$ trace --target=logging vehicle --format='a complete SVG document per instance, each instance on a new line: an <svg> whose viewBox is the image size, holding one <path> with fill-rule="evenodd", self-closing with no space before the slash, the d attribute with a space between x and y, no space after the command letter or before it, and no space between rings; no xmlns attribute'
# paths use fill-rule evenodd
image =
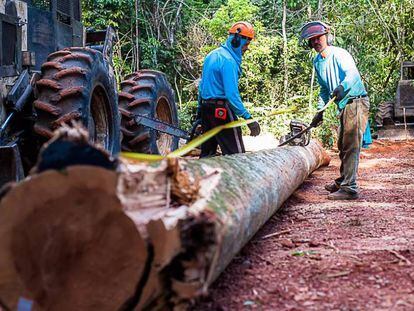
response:
<svg viewBox="0 0 414 311"><path fill-rule="evenodd" d="M122 149L130 151L165 154L177 148L179 136L184 133L170 133L179 131L177 112L172 89L163 73L153 70L142 70L128 75L118 88L112 65L112 49L117 37L115 31L109 27L104 31L86 31L81 21L81 9L80 0L0 0L0 186L9 181L20 181L35 164L41 146L52 136L53 131L65 124L72 125L73 121L80 122L88 131L90 140L106 149L110 154L115 155Z"/></svg>
<svg viewBox="0 0 414 311"><path fill-rule="evenodd" d="M379 138L403 138L409 136L414 137L414 62L405 61L401 63L400 80L397 87L396 96L395 100L384 102L379 105L375 120L377 125Z"/></svg>

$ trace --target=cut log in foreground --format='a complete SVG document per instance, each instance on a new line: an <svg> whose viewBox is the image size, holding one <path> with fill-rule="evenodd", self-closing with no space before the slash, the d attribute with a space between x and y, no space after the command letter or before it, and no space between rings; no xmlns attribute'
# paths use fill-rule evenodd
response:
<svg viewBox="0 0 414 311"><path fill-rule="evenodd" d="M91 166L72 166L62 171L49 170L31 177L10 189L0 203L0 306L14 310L23 297L34 302L34 310L129 310L155 306L166 308L186 302L206 293L208 287L248 241L307 177L314 170L329 163L329 158L319 143L313 142L307 147L288 147L254 153L198 160L170 160L154 165L122 163L118 172Z"/></svg>

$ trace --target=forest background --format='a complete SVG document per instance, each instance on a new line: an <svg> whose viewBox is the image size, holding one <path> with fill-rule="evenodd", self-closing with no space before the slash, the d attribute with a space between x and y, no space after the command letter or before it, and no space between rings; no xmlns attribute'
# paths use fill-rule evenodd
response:
<svg viewBox="0 0 414 311"><path fill-rule="evenodd" d="M261 123L263 130L279 136L287 131L289 120L296 119L309 122L316 110L319 90L312 66L312 58L316 55L299 38L300 27L306 22L317 19L323 20L333 27L335 36L335 45L345 48L354 56L371 100L371 119L373 120L378 103L394 99L402 61L414 60L414 0L313 0L309 1L291 0L83 0L83 21L86 27L104 29L108 24L117 28L120 39L115 48L115 68L117 79L121 80L128 74L139 69L155 69L165 72L175 92L182 127L188 129L195 115L198 81L205 55L225 40L229 28L235 21L246 20L254 25L257 35L243 58L243 72L240 82L240 91L245 104L255 117L263 116L274 109L298 106L297 112L271 118ZM325 121L315 134L327 145L332 147L336 138L337 117L336 108L332 106L325 115Z"/></svg>

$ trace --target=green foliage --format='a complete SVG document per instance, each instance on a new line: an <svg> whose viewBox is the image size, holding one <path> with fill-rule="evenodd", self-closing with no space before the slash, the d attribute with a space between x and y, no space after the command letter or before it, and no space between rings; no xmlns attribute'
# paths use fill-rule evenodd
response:
<svg viewBox="0 0 414 311"><path fill-rule="evenodd" d="M108 26L112 26L119 29L125 28L125 22L129 25L130 21L130 17L133 16L134 9L133 8L134 2L129 0L82 0L83 10L83 20L85 27L91 27L97 29L104 29Z"/></svg>
<svg viewBox="0 0 414 311"><path fill-rule="evenodd" d="M185 130L190 131L192 127L193 122L194 123L197 110L198 102L196 101L189 101L185 103L179 109L179 115L180 127L184 129Z"/></svg>
<svg viewBox="0 0 414 311"><path fill-rule="evenodd" d="M336 36L335 44L348 50L354 57L369 93L372 107L371 113L375 115L376 107L382 100L394 100L401 60L414 60L414 2L410 0L391 0L387 1L373 0L343 0L323 1L322 11L317 10L321 0L209 0L138 0L138 13L135 8L136 0L83 0L83 20L86 26L101 29L109 25L117 27L120 35L120 41L115 48L115 66L118 79L135 69L137 41L140 68L157 69L166 72L179 100L181 124L188 129L191 125L192 117L195 113L197 94L197 80L200 76L202 63L205 56L227 38L229 28L235 21L244 20L253 23L257 36L243 58L243 73L240 79L240 91L245 104L254 116L262 116L274 109L295 106L299 109L297 113L279 116L262 122L262 128L277 135L285 134L291 118L309 122L316 111L316 103L318 99L317 81L311 86L313 52L299 41L299 30L304 23L310 20L321 19L332 25ZM335 142L338 119L333 105L326 111L323 125L313 132L326 144L332 146ZM287 18L285 26L287 50L283 50L282 21L284 3L286 7ZM136 29L138 25L138 38Z"/></svg>
<svg viewBox="0 0 414 311"><path fill-rule="evenodd" d="M219 41L224 41L227 37L228 31L233 24L238 21L246 21L253 23L258 11L258 7L253 5L250 0L229 0L227 4L222 6L217 10L212 18L206 18L201 21L201 25L205 26L213 38ZM257 24L255 26L256 33L260 28Z"/></svg>
<svg viewBox="0 0 414 311"><path fill-rule="evenodd" d="M321 126L320 126L314 130L315 136L319 138L324 145L328 147L333 147L337 140L337 131L339 123L338 112L335 105L331 105L324 113L324 120Z"/></svg>

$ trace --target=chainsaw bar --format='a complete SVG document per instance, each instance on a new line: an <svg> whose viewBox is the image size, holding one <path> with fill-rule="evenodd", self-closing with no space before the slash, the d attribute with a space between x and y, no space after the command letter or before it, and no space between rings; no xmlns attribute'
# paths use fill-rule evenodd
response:
<svg viewBox="0 0 414 311"><path fill-rule="evenodd" d="M176 137L182 138L188 140L189 140L190 136L188 132L183 130L180 128L173 125L160 120L143 115L139 114L134 114L134 120L137 125L141 125L157 131L160 132Z"/></svg>

